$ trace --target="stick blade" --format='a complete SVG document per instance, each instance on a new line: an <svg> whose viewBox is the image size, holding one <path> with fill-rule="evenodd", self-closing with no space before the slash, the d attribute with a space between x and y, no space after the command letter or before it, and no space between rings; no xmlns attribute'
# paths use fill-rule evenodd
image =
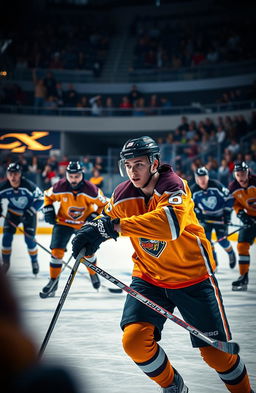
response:
<svg viewBox="0 0 256 393"><path fill-rule="evenodd" d="M238 354L240 350L239 344L235 342L229 342L215 341L213 346L218 349L224 352L232 354Z"/></svg>

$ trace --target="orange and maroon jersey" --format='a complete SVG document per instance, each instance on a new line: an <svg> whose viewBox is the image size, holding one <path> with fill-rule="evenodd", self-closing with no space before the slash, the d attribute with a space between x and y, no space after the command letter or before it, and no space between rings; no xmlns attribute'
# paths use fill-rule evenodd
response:
<svg viewBox="0 0 256 393"><path fill-rule="evenodd" d="M229 186L230 193L231 193L234 199L234 209L237 213L241 210L243 210L250 216L256 217L256 175L250 174L249 175L249 182L248 187L245 188L241 187L241 186L237 180L234 180Z"/></svg>
<svg viewBox="0 0 256 393"><path fill-rule="evenodd" d="M66 179L62 179L55 184L55 185L44 192L44 206L49 205L55 202L60 202L59 209L57 213L57 222L60 224L72 227L79 230L89 215L94 212L98 213L100 214L107 203L107 199L102 192L94 185L88 181L84 180L78 190L73 190L69 183Z"/></svg>
<svg viewBox="0 0 256 393"><path fill-rule="evenodd" d="M134 268L133 275L141 278L155 285L168 288L179 288L189 286L204 280L211 275L215 266L210 243L206 238L204 230L198 221L194 212L194 203L191 197L191 192L186 181L182 179L167 165L162 165L159 170L160 175L153 194L147 202L145 195L128 180L118 185L113 194L109 203L104 210L111 218L120 218L121 235L129 236L135 251L133 255Z"/></svg>

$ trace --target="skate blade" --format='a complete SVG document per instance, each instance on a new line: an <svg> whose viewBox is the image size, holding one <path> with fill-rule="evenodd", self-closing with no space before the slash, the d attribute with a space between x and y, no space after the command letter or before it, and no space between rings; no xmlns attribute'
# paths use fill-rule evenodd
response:
<svg viewBox="0 0 256 393"><path fill-rule="evenodd" d="M247 291L247 285L243 285L238 287L234 286L232 287L232 291Z"/></svg>
<svg viewBox="0 0 256 393"><path fill-rule="evenodd" d="M55 295L55 291L52 291L50 294L42 292L39 293L40 298L44 299L50 297L54 297Z"/></svg>

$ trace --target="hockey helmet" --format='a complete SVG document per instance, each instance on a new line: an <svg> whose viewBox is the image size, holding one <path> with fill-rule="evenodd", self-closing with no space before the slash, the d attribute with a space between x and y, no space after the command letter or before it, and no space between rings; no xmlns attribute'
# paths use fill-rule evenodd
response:
<svg viewBox="0 0 256 393"><path fill-rule="evenodd" d="M237 162L236 162L234 166L234 170L232 171L237 172L244 171L248 171L249 167L246 163L247 162L241 161Z"/></svg>
<svg viewBox="0 0 256 393"><path fill-rule="evenodd" d="M20 164L15 162L11 163L10 163L7 168L7 172L20 172L20 173L22 172L22 168Z"/></svg>
<svg viewBox="0 0 256 393"><path fill-rule="evenodd" d="M160 163L160 151L159 147L155 141L151 137L147 136L142 136L142 137L130 139L125 143L120 153L121 160L119 162L119 168L121 176L125 176L125 168L124 166L125 160L138 157L145 156L149 157L150 164L152 164L156 158Z"/></svg>
<svg viewBox="0 0 256 393"><path fill-rule="evenodd" d="M80 173L84 170L83 169L79 161L70 161L66 169L67 172L71 174Z"/></svg>
<svg viewBox="0 0 256 393"><path fill-rule="evenodd" d="M204 167L200 167L196 169L195 174L195 175L200 177L201 176L208 176L209 174L208 170L207 168L203 166Z"/></svg>

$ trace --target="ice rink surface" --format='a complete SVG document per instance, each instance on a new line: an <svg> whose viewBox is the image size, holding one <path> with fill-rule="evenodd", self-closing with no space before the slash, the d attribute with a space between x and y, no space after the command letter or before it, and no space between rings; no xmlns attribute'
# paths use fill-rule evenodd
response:
<svg viewBox="0 0 256 393"><path fill-rule="evenodd" d="M121 343L122 334L119 323L126 294L113 294L102 288L97 292L92 288L85 266L80 266L43 356L45 361L67 365L81 383L81 393L156 393L162 391L157 385L146 377L124 352ZM49 255L39 247L40 272L36 278L32 275L30 262L22 234L14 237L11 267L9 274L21 308L24 322L39 348L45 336L70 272L68 268L63 271L58 291L54 298L41 299L37 294L48 281L49 273ZM246 364L253 388L256 389L256 247L255 243L251 249L250 283L247 292L231 292L231 282L239 277L238 266L233 271L229 268L227 255L218 244L216 248L219 262L217 276L224 300L225 307L233 335L233 340L239 343L241 348L240 354ZM171 362L182 375L189 388L189 393L218 393L227 391L215 372L206 365L201 358L198 350L191 347L189 333L179 326L168 320L165 326L160 344L165 350ZM98 252L98 265L127 284L130 284L130 276L132 269L131 255L132 249L127 238L119 238L117 242L110 240L103 244ZM48 248L50 243L50 235L37 235L37 241ZM71 253L70 243L64 260L67 260ZM105 279L101 279L104 285L111 286ZM176 309L174 315L181 316ZM235 249L237 243L233 242ZM75 262L72 258L71 265Z"/></svg>

